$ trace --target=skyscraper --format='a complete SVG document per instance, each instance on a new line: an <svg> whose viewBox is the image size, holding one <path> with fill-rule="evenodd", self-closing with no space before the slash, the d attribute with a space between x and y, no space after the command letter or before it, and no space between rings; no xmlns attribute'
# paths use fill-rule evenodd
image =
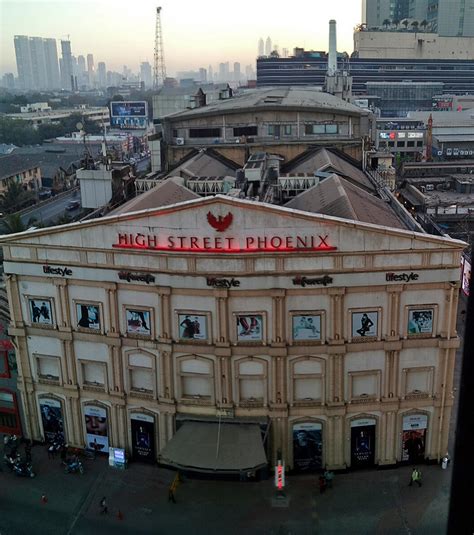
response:
<svg viewBox="0 0 474 535"><path fill-rule="evenodd" d="M144 84L145 88L151 88L153 83L152 76L152 68L150 63L148 62L142 62L140 66L140 79Z"/></svg>
<svg viewBox="0 0 474 535"><path fill-rule="evenodd" d="M13 90L15 87L15 82L13 73L5 73L2 78L2 87L3 87L9 90Z"/></svg>
<svg viewBox="0 0 474 535"><path fill-rule="evenodd" d="M199 81L202 82L207 82L207 72L205 68L199 68Z"/></svg>
<svg viewBox="0 0 474 535"><path fill-rule="evenodd" d="M260 38L258 42L258 57L264 56L264 42L263 38Z"/></svg>
<svg viewBox="0 0 474 535"><path fill-rule="evenodd" d="M208 67L208 79L211 84L214 80L214 75L213 68L210 64Z"/></svg>
<svg viewBox="0 0 474 535"><path fill-rule="evenodd" d="M78 70L78 74L81 74L85 72L86 70L86 63L85 58L83 55L79 55L77 59Z"/></svg>
<svg viewBox="0 0 474 535"><path fill-rule="evenodd" d="M430 18L437 17L437 31L440 36L453 36L474 37L474 0L436 0L436 2L429 0L428 10Z"/></svg>
<svg viewBox="0 0 474 535"><path fill-rule="evenodd" d="M270 37L267 37L265 44L265 55L269 57L272 51L272 41Z"/></svg>
<svg viewBox="0 0 474 535"><path fill-rule="evenodd" d="M72 59L71 49L71 45L70 41L61 40L61 50L62 54L61 69L61 84L63 89L68 90L74 90L74 87L72 79L73 74Z"/></svg>
<svg viewBox="0 0 474 535"><path fill-rule="evenodd" d="M95 83L95 79L94 64L93 54L88 53L90 54L87 54L87 70L89 81L89 85L90 87L94 87Z"/></svg>
<svg viewBox="0 0 474 535"><path fill-rule="evenodd" d="M58 61L57 46L56 39L52 38L44 38L44 49L46 69L46 73L47 87L51 89L57 89L61 87L59 70Z"/></svg>
<svg viewBox="0 0 474 535"><path fill-rule="evenodd" d="M368 28L382 27L384 25L384 21L402 20L409 17L410 8L410 4L409 0L363 0L362 7L362 14L363 18L362 22L366 23Z"/></svg>
<svg viewBox="0 0 474 535"><path fill-rule="evenodd" d="M18 84L20 89L27 90L33 88L32 71L29 38L25 36L14 35L14 43L17 67L18 75Z"/></svg>
<svg viewBox="0 0 474 535"><path fill-rule="evenodd" d="M31 60L32 76L33 87L41 90L46 89L47 85L46 80L46 63L43 39L39 37L30 37L29 40Z"/></svg>
<svg viewBox="0 0 474 535"><path fill-rule="evenodd" d="M239 82L241 79L241 66L239 62L234 62L233 71L233 77L234 81Z"/></svg>
<svg viewBox="0 0 474 535"><path fill-rule="evenodd" d="M97 72L97 79L98 87L100 88L104 88L107 86L107 82L106 65L103 61L98 63Z"/></svg>

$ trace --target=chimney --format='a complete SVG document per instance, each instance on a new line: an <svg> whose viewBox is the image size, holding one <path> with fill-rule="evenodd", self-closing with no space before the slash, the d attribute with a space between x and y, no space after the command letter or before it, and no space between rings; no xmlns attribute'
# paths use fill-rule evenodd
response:
<svg viewBox="0 0 474 535"><path fill-rule="evenodd" d="M327 72L329 76L334 75L337 70L337 47L336 24L336 20L329 20L329 45L328 66L328 70Z"/></svg>

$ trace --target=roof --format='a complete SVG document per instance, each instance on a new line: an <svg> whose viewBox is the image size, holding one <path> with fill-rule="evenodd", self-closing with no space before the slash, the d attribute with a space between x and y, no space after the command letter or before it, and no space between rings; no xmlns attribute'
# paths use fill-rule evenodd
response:
<svg viewBox="0 0 474 535"><path fill-rule="evenodd" d="M434 134L433 137L440 142L474 142L474 131L470 134Z"/></svg>
<svg viewBox="0 0 474 535"><path fill-rule="evenodd" d="M240 166L211 149L203 149L196 154L192 154L191 158L187 159L174 168L169 175L189 177L194 176L235 176L235 172Z"/></svg>
<svg viewBox="0 0 474 535"><path fill-rule="evenodd" d="M201 197L186 187L182 178L175 176L167 179L148 191L134 198L120 206L115 210L111 211L109 215L118 215L136 211L157 208L176 204L185 201L195 199Z"/></svg>
<svg viewBox="0 0 474 535"><path fill-rule="evenodd" d="M37 159L31 156L27 156L15 154L9 154L7 155L0 156L0 180L11 177L12 176L37 167L39 164Z"/></svg>
<svg viewBox="0 0 474 535"><path fill-rule="evenodd" d="M398 218L387 203L349 182L336 174L332 174L331 176L323 180L316 185L301 193L284 205L287 207L309 212L317 213L379 225L405 229L405 225Z"/></svg>
<svg viewBox="0 0 474 535"><path fill-rule="evenodd" d="M175 113L167 116L165 120L172 121L181 119L227 113L240 113L250 110L254 112L256 108L260 110L269 109L274 110L293 109L298 110L307 109L324 110L349 114L354 116L367 115L366 111L339 98L310 87L286 86L275 88L264 88L251 91L229 99L214 101L205 106Z"/></svg>
<svg viewBox="0 0 474 535"><path fill-rule="evenodd" d="M375 191L374 185L366 175L357 165L356 161L351 162L351 159L346 155L340 154L334 150L330 150L325 148L310 148L298 157L282 166L282 172L290 174L302 173L313 174L318 171L333 172L362 187L368 191Z"/></svg>

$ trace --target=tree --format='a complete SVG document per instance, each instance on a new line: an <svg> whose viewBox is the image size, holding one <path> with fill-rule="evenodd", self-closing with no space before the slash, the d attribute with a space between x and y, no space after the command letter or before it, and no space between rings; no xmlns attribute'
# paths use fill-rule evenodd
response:
<svg viewBox="0 0 474 535"><path fill-rule="evenodd" d="M0 206L3 211L7 213L15 211L15 209L19 209L33 199L34 194L32 192L28 192L24 190L21 184L10 180L7 185L6 190L0 194Z"/></svg>
<svg viewBox="0 0 474 535"><path fill-rule="evenodd" d="M420 23L420 27L424 29L425 30L428 25L428 21L425 19Z"/></svg>
<svg viewBox="0 0 474 535"><path fill-rule="evenodd" d="M396 27L398 30L398 26L400 25L400 20L398 19L393 19L392 21L392 25Z"/></svg>
<svg viewBox="0 0 474 535"><path fill-rule="evenodd" d="M7 229L7 233L15 233L24 231L27 227L23 223L19 214L10 214L4 218L4 224Z"/></svg>
<svg viewBox="0 0 474 535"><path fill-rule="evenodd" d="M385 29L387 29L390 24L391 23L389 19L384 19L383 23L382 23Z"/></svg>
<svg viewBox="0 0 474 535"><path fill-rule="evenodd" d="M415 20L415 21L412 22L411 25L414 31L416 32L418 28L419 24L419 22Z"/></svg>
<svg viewBox="0 0 474 535"><path fill-rule="evenodd" d="M404 19L401 23L405 28L406 30L409 23L408 19Z"/></svg>

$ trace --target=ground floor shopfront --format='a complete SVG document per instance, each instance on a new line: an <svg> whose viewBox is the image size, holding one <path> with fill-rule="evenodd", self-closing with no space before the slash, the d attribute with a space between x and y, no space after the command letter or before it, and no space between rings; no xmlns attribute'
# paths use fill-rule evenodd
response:
<svg viewBox="0 0 474 535"><path fill-rule="evenodd" d="M171 407L149 408L59 396L44 392L37 392L31 400L33 405L33 435L36 440L52 441L57 437L72 445L93 448L102 453L108 453L110 447L125 447L132 460L153 463L157 462L190 471L233 473L261 470L273 465L277 459L282 459L288 469L301 473L313 472L326 469L366 468L403 463L418 463L437 460L439 448L439 429L440 413L433 407L415 407L400 409L393 406L384 411L354 411L355 407L321 407L315 416L264 415L256 416L240 416L220 411L212 413L175 413ZM448 420L450 408L446 408L444 417Z"/></svg>

